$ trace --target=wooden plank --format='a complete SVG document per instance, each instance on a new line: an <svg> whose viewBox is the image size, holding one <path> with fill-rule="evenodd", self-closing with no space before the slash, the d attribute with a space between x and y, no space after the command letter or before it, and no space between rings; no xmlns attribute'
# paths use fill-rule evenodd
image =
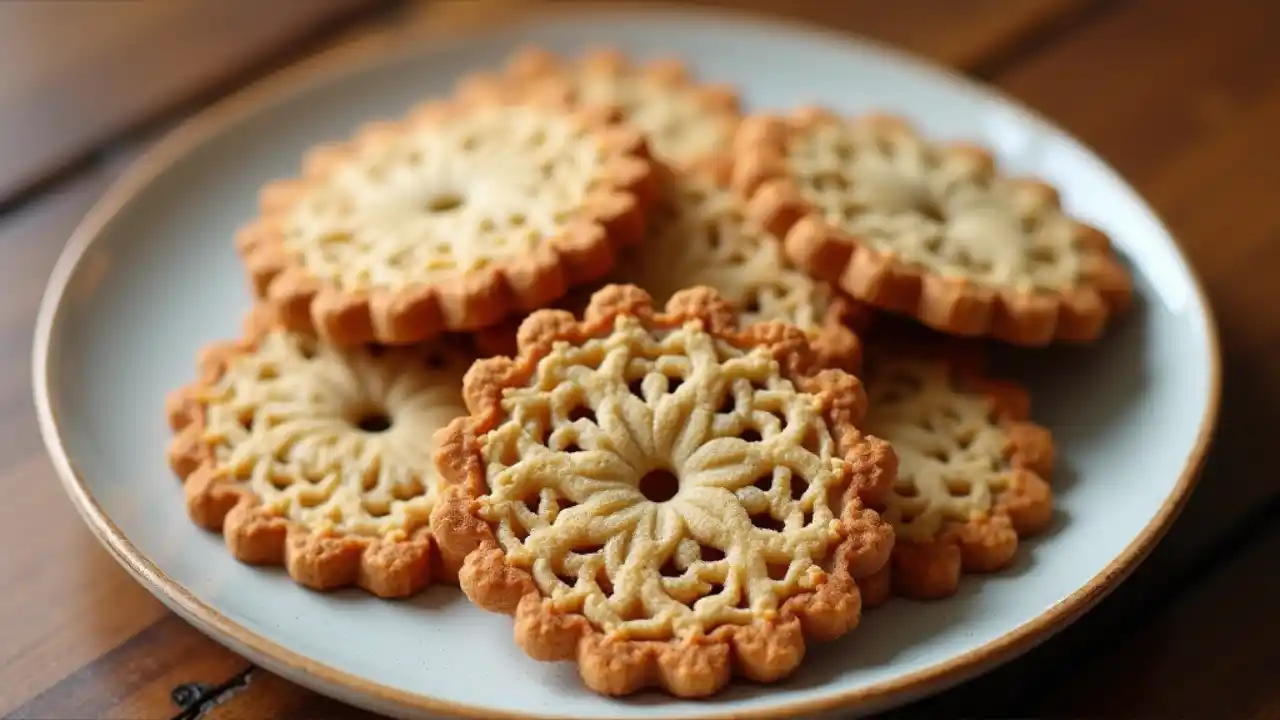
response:
<svg viewBox="0 0 1280 720"><path fill-rule="evenodd" d="M377 716L319 695L294 684L278 676L258 669L254 671L249 682L243 691L227 695L208 711L203 720L257 720L261 718L323 718L335 720L371 720Z"/></svg>
<svg viewBox="0 0 1280 720"><path fill-rule="evenodd" d="M0 474L6 486L6 501L0 504L0 534L5 548L0 562L0 715L164 617L168 611L111 559L85 527L55 478L39 439L30 401L30 351L35 311L46 279L62 246L79 219L121 168L115 163L86 176L0 226L0 245L7 261L0 263L0 286L6 289L6 305L0 313L0 434Z"/></svg>
<svg viewBox="0 0 1280 720"><path fill-rule="evenodd" d="M834 31L852 33L903 49L963 71L983 73L1027 44L1037 42L1047 34L1065 29L1094 9L1106 7L1117 0L971 0L962 5L944 0L910 0L898 3L885 3L872 0L847 0L838 4L820 0L664 0L663 5L722 9L793 21ZM419 27L434 23L472 27L493 17L509 18L539 12L542 6L604 6L629 4L644 8L643 0L410 0L391 21L396 24L391 34L412 34Z"/></svg>
<svg viewBox="0 0 1280 720"><path fill-rule="evenodd" d="M970 72L984 70L1012 53L1029 41L1035 41L1047 31L1067 24L1099 3L1092 0L1037 0L1030 2L1003 0L968 0L963 3L940 0L905 2L833 2L827 0L701 0L695 4L758 12L805 22L835 30L857 33Z"/></svg>
<svg viewBox="0 0 1280 720"><path fill-rule="evenodd" d="M12 550L0 557L0 576L7 585L0 595L0 713L20 717L55 716L169 716L179 711L169 694L180 686L211 693L208 717L346 717L357 713L264 672L255 671L243 687L237 684L243 662L170 615L101 550L80 523L45 462L29 407L29 346L33 316L43 284L64 238L118 168L109 166L86 175L0 224L0 246L9 251L0 273L7 301L0 313L0 377L0 468L12 491L10 502L0 507L0 543ZM971 11L957 12L947 0L910 0L887 12L883 3L859 0L843 4L841 13L824 15L819 3L801 4L806 17L840 29L851 29L918 50L963 68L988 64L1066 10L1084 5L1062 0L980 0ZM423 35L482 22L495 11L507 12L526 3L479 1L430 4L408 5L402 19L409 24L389 32ZM369 46L391 41L385 32L359 36ZM44 545L21 541L32 536L47 538ZM54 553L60 562L46 561Z"/></svg>
<svg viewBox="0 0 1280 720"><path fill-rule="evenodd" d="M216 3L182 0L161 3L112 0L96 3L0 3L0 128L0 155L7 159L0 171L0 203L54 173L112 137L207 92L297 43L374 5L388 5L396 0L283 0L271 3L237 0ZM863 1L838 4L809 0L781 5L771 0L712 0L712 4L781 15L839 29L856 31L957 67L982 68L1015 50L1022 41L1071 18L1099 0L977 0L963 5L935 0L888 4ZM435 4L473 5L488 0L417 0L411 4L423 7Z"/></svg>
<svg viewBox="0 0 1280 720"><path fill-rule="evenodd" d="M1116 647L1081 666L1079 670L1028 708L1025 716L1101 717L1280 718L1280 686L1276 685L1275 668L1280 665L1280 624L1275 619L1275 608L1280 606L1280 574L1276 570L1276 559L1280 554L1280 523L1275 526L1206 581L1190 589L1179 601L1154 614Z"/></svg>
<svg viewBox="0 0 1280 720"><path fill-rule="evenodd" d="M1169 148L1185 148L1229 129L1235 120L1274 91L1278 64L1271 31L1280 15L1280 6L1248 0L1228 0L1207 14L1201 4L1188 0L1134 0L1115 5L1112 11L994 79L996 83L1090 142L1124 174L1150 192L1150 182L1177 158L1168 155Z"/></svg>
<svg viewBox="0 0 1280 720"><path fill-rule="evenodd" d="M355 11L366 10L375 0L248 0L136 2L118 0L87 3L32 2L0 3L0 127L5 129L0 135L0 200L43 178L117 134L173 106L199 96L299 40L353 16Z"/></svg>
<svg viewBox="0 0 1280 720"><path fill-rule="evenodd" d="M244 667L244 660L214 644L175 615L168 614L97 659L76 671L7 716L16 720L20 718L88 718L92 717L133 718L169 716L181 710L174 702L174 689L198 678L219 681Z"/></svg>

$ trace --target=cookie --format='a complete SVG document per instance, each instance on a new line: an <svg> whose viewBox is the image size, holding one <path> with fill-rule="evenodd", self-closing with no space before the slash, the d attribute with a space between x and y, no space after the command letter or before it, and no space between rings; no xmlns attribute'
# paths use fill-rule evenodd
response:
<svg viewBox="0 0 1280 720"><path fill-rule="evenodd" d="M662 174L667 178L649 219L645 242L623 253L617 269L608 278L613 283L638 285L660 305L686 287L709 286L731 305L744 325L774 320L798 327L808 334L822 364L856 373L861 357L861 345L857 332L870 325L870 309L797 268L786 258L780 241L744 215L744 204L728 185L732 162L725 157L699 161L683 171ZM517 323L509 322L502 327L483 332L485 346L495 354L511 354ZM589 285L572 291L557 307L580 315L590 300Z"/></svg>
<svg viewBox="0 0 1280 720"><path fill-rule="evenodd" d="M447 331L470 331L494 324L508 315L542 306L562 296L573 285L599 279L613 267L615 250L642 240L646 206L652 195L651 165L640 133L543 95L528 93L499 100L432 102L419 107L402 121L367 124L351 141L318 147L308 155L301 178L272 182L260 194L260 216L238 234L238 247L257 295L278 313L280 323L293 332L316 335L332 345L409 344L434 338Z"/></svg>
<svg viewBox="0 0 1280 720"><path fill-rule="evenodd" d="M1043 346L1055 341L1092 342L1101 336L1109 320L1131 303L1132 282L1105 234L1064 214L1056 191L1042 181L999 174L989 151L966 145L926 141L901 118L879 115L845 119L809 107L787 118L760 115L743 122L736 139L735 187L749 199L749 215L785 239L786 253L798 266L873 306L914 317L931 328L958 336L987 336L1021 346Z"/></svg>
<svg viewBox="0 0 1280 720"><path fill-rule="evenodd" d="M1042 532L1052 519L1053 499L1050 484L1055 448L1049 431L1029 421L1029 395L1013 383L984 379L977 349L944 343L887 343L881 346L872 341L865 369L868 406L864 429L892 443L899 462L896 480L885 504L876 506L896 532L890 578L880 578L882 587L903 596L919 599L943 598L956 593L961 574L994 572L1008 566L1014 558L1020 539ZM888 593L871 591L861 582L865 593L881 599Z"/></svg>
<svg viewBox="0 0 1280 720"><path fill-rule="evenodd" d="M284 565L296 582L321 591L355 584L381 597L404 597L422 588L432 578L456 574L457 567L433 567L429 520L437 495L432 434L465 412L459 386L472 357L448 345L389 348L337 348L284 331L266 321L267 314L259 310L250 318L245 339L211 346L201 354L198 381L174 393L168 401L169 422L176 434L170 448L170 465L184 483L188 512L197 525L222 533L233 556L249 564Z"/></svg>
<svg viewBox="0 0 1280 720"><path fill-rule="evenodd" d="M729 151L741 115L738 93L728 85L696 82L682 62L669 57L638 63L613 48L595 48L575 58L561 57L540 48L529 47L512 54L502 72L475 74L459 85L462 96L490 97L506 88L524 89L532 85L577 105L613 109L630 125L644 133L657 161L676 166Z"/></svg>
<svg viewBox="0 0 1280 720"><path fill-rule="evenodd" d="M432 519L442 556L461 563L460 584L470 599L489 611L515 614L515 640L533 659L576 660L585 685L602 694L625 695L653 685L682 698L711 695L735 673L765 683L787 676L801 662L807 640L831 640L853 629L861 618L857 578L879 572L892 552L893 532L865 503L883 500L893 480L895 460L889 445L857 429L866 399L858 379L838 370L818 370L804 333L776 322L736 329L732 307L707 287L682 290L659 312L636 286L611 285L595 294L581 322L562 310L536 312L521 325L518 357L481 360L467 373L463 390L471 416L457 420L438 436L437 466L446 483Z"/></svg>

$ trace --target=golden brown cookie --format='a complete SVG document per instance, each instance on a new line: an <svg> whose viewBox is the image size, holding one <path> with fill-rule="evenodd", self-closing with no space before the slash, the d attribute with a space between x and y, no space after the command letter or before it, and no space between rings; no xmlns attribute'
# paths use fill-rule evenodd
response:
<svg viewBox="0 0 1280 720"><path fill-rule="evenodd" d="M750 199L749 214L784 239L787 255L803 269L844 289L858 300L912 317L937 330L960 336L989 336L1018 345L1043 346L1056 340L1086 342L1099 339L1110 317L1129 306L1133 284L1127 272L1113 254L1107 235L1064 214L1056 190L1039 180L1007 177L997 172L990 152L973 146L928 142L901 118L879 115L845 119L808 107L790 117L758 116L743 122L736 139L735 187Z"/></svg>
<svg viewBox="0 0 1280 720"><path fill-rule="evenodd" d="M744 204L728 185L732 164L727 158L709 158L676 172L662 172L665 180L648 222L645 242L621 254L618 267L608 278L613 283L638 285L660 305L685 287L710 286L733 307L743 324L777 321L796 326L808 334L823 365L856 373L861 359L861 344L857 333L870 322L870 309L795 267L784 255L780 241L744 215ZM512 354L518 322L510 321L482 333L484 346L495 354ZM571 291L556 307L581 315L591 298L591 285Z"/></svg>
<svg viewBox="0 0 1280 720"><path fill-rule="evenodd" d="M787 325L766 323L737 330L732 308L707 287L676 292L663 312L652 309L650 297L635 286L611 285L595 294L581 322L565 311L536 312L521 326L518 357L481 360L467 373L463 390L470 413L440 434L437 464L446 484L432 519L442 556L463 563L459 581L469 598L487 610L515 614L515 640L530 656L543 661L576 660L585 684L597 692L621 696L653 685L683 698L712 695L735 673L760 682L777 681L799 666L808 640L832 640L857 626L861 602L855 579L873 574L887 563L894 539L890 530L863 502L883 501L893 480L895 459L887 444L857 429L866 401L858 379L839 370L818 370L804 333Z"/></svg>
<svg viewBox="0 0 1280 720"><path fill-rule="evenodd" d="M438 493L431 438L434 432L465 412L459 384L472 358L449 344L396 348L337 348L286 332L267 322L265 311L252 314L244 340L211 346L201 354L198 381L172 394L168 403L169 422L176 434L170 449L170 465L184 481L189 514L202 528L221 530L234 557L249 564L284 565L296 582L321 591L355 584L381 597L403 597L420 590L434 576L456 575L457 566L432 568L429 517Z"/></svg>
<svg viewBox="0 0 1280 720"><path fill-rule="evenodd" d="M470 331L496 323L509 314L540 307L562 296L570 286L598 279L612 269L616 250L640 241L653 182L643 137L636 131L543 94L528 93L499 100L432 102L419 107L402 121L367 124L350 142L321 146L308 155L301 178L271 182L260 194L260 217L239 233L238 246L257 295L277 310L286 328L342 346L366 343L407 344L433 338L447 331Z"/></svg>
<svg viewBox="0 0 1280 720"><path fill-rule="evenodd" d="M608 108L620 113L628 124L645 134L655 158L666 164L681 166L698 159L728 152L741 115L737 91L725 84L709 84L695 81L681 61L667 57L638 64L614 48L596 48L574 58L563 58L542 49L530 47L512 54L502 72L471 75L460 84L461 96L490 97L512 88L518 91L531 86L580 106Z"/></svg>
<svg viewBox="0 0 1280 720"><path fill-rule="evenodd" d="M863 424L868 432L891 442L899 459L898 474L886 504L876 506L895 529L896 540L891 567L891 584L895 593L920 600L954 595L962 572L979 573L998 571L1012 562L1020 539L1043 531L1052 520L1053 502L1050 484L1055 448L1049 431L1029 421L1029 397L1022 387L982 377L978 349L945 343L872 342L866 362L866 382L869 409ZM866 595L885 595L863 588Z"/></svg>

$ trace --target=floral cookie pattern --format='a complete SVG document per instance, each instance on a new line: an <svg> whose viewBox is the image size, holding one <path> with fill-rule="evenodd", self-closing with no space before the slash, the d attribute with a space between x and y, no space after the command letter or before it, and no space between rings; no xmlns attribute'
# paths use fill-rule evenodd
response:
<svg viewBox="0 0 1280 720"><path fill-rule="evenodd" d="M865 309L825 282L817 280L794 266L784 254L781 241L747 216L745 206L728 185L732 163L724 158L703 161L673 175L668 184L665 202L657 202L643 252L630 253L613 278L642 287L661 303L683 288L706 285L715 289L738 313L743 324L777 320L810 333L816 351L826 365L856 372L861 358L861 345L855 330L867 320Z"/></svg>
<svg viewBox="0 0 1280 720"><path fill-rule="evenodd" d="M595 294L581 324L561 310L536 312L521 326L520 357L483 360L468 372L464 392L471 413L441 434L438 466L448 485L432 517L443 557L465 558L460 578L465 593L485 609L516 614L516 641L533 657L545 660L577 659L585 683L598 692L623 695L654 684L680 696L706 696L726 684L733 669L755 680L772 681L789 674L801 660L806 639L838 637L857 625L860 602L855 578L872 575L888 562L893 533L863 502L883 500L893 480L894 456L887 444L856 429L866 401L857 378L837 370L817 370L805 336L793 327L768 323L735 330L732 308L707 287L678 292L662 313L652 310L649 296L633 286L609 286Z"/></svg>
<svg viewBox="0 0 1280 720"><path fill-rule="evenodd" d="M170 463L184 482L189 512L198 525L223 532L229 548L239 560L254 564L283 564L298 583L323 590L355 584L383 597L408 596L425 585L431 577L429 520L438 492L430 439L435 431L466 412L458 387L471 358L446 347L358 348L339 349L281 331L256 314L245 340L210 347L202 356L200 380L170 396L169 420L177 434L170 448Z"/></svg>

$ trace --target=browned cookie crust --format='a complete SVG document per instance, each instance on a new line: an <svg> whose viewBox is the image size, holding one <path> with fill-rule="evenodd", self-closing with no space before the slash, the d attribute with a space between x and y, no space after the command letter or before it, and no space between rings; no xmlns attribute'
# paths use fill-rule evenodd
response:
<svg viewBox="0 0 1280 720"><path fill-rule="evenodd" d="M941 598L955 594L962 572L983 573L1001 570L1013 561L1020 539L1042 532L1051 521L1054 503L1049 483L1054 461L1054 443L1048 430L1030 421L1030 397L1020 386L983 377L980 349L955 343L918 341L872 342L865 367L869 408L864 424L868 431L891 442L899 459L898 475L886 504L876 506L894 528L896 540L891 567L892 587L897 594L918 599Z"/></svg>
<svg viewBox="0 0 1280 720"><path fill-rule="evenodd" d="M613 267L616 250L642 240L645 212L655 188L644 140L640 133L586 110L575 110L550 94L529 92L504 98L427 102L401 121L370 123L348 142L320 146L307 155L301 178L271 182L260 194L260 216L238 234L238 247L257 295L275 310L286 328L342 346L366 343L405 344L431 339L447 331L470 331L492 325L511 314L540 307L562 296L571 286L600 278Z"/></svg>
<svg viewBox="0 0 1280 720"><path fill-rule="evenodd" d="M184 483L189 514L200 527L222 532L233 556L248 564L283 565L296 582L319 591L355 585L381 597L403 597L419 591L433 577L456 577L457 565L433 566L429 517L438 492L430 439L435 431L465 412L459 386L472 357L444 345L398 348L336 348L280 330L261 310L251 314L243 340L210 346L200 356L198 381L173 393L168 400L168 419L176 434L169 452L171 466Z"/></svg>
<svg viewBox="0 0 1280 720"><path fill-rule="evenodd" d="M790 117L760 116L744 120L736 139L735 186L750 199L750 215L783 238L790 258L807 271L844 289L859 301L916 318L934 329L960 336L988 336L1019 345L1042 346L1057 340L1087 342L1100 338L1109 319L1129 305L1132 281L1112 252L1109 239L1101 231L1071 219L1062 212L1056 190L1041 181L999 175L989 151L968 145L934 143L922 138L903 119L879 114L846 120L819 109L804 108Z"/></svg>
<svg viewBox="0 0 1280 720"><path fill-rule="evenodd" d="M608 276L611 283L634 284L644 289L660 305L681 289L708 285L730 304L744 325L774 320L798 327L807 333L822 365L856 373L861 361L861 343L857 334L869 325L871 309L795 267L784 254L781 241L746 216L745 203L730 189L731 159L724 157L702 159L677 172L662 170L662 191L649 217L645 242L622 253L618 268ZM513 354L518 322L511 320L480 333L482 346L490 354ZM587 305L595 288L584 286L569 293L555 306L580 315Z"/></svg>
<svg viewBox="0 0 1280 720"><path fill-rule="evenodd" d="M769 683L792 673L803 657L806 640L832 640L857 626L861 603L856 579L879 572L891 556L893 533L863 502L883 502L893 481L895 460L889 445L857 429L866 401L858 379L838 370L819 370L804 332L775 322L737 329L732 307L707 287L681 291L659 312L635 286L612 285L594 295L582 321L556 309L534 313L520 328L518 357L481 360L467 373L463 392L471 414L441 432L437 464L447 486L432 517L442 557L464 561L459 580L468 597L487 610L515 614L515 641L535 659L576 660L585 683L596 692L621 696L653 685L683 698L711 695L737 675Z"/></svg>

